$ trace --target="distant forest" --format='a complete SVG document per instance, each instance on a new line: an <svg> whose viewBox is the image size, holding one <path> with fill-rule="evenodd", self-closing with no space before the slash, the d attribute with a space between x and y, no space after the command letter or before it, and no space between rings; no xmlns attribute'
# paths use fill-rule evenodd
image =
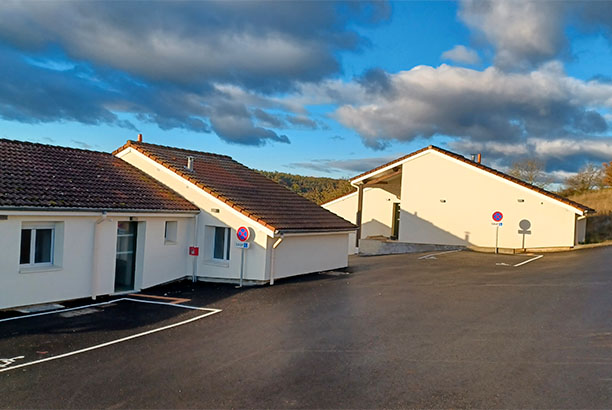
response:
<svg viewBox="0 0 612 410"><path fill-rule="evenodd" d="M323 177L311 177L279 172L257 171L265 176L316 203L321 204L339 197L345 194L355 191L355 188L351 186L348 180L344 179L338 179Z"/></svg>

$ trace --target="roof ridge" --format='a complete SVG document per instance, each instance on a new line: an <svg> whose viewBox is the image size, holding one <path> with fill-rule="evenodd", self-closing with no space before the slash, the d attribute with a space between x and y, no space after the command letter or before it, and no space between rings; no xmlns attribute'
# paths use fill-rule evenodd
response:
<svg viewBox="0 0 612 410"><path fill-rule="evenodd" d="M114 151L113 150L113 155L118 152L130 146L139 146L137 145L149 146L174 150L180 151L188 153L201 154L220 157L227 158L234 160L232 157L227 155L209 152L204 151L200 151L183 148L165 145L149 143L147 142L141 142L133 140L127 140L126 144Z"/></svg>
<svg viewBox="0 0 612 410"><path fill-rule="evenodd" d="M514 183L571 206L589 212L595 212L595 210L589 207L542 188L536 186L498 170L480 163L472 161L461 155L434 145L430 145L423 148L362 173L350 179L351 182L359 178L378 170L400 162L427 150L432 150L453 158Z"/></svg>
<svg viewBox="0 0 612 410"><path fill-rule="evenodd" d="M31 145L43 147L48 148L60 149L67 150L84 152L98 154L113 155L108 152L89 149L72 147L36 142L16 140L5 138L0 138L0 143L12 143L22 145Z"/></svg>

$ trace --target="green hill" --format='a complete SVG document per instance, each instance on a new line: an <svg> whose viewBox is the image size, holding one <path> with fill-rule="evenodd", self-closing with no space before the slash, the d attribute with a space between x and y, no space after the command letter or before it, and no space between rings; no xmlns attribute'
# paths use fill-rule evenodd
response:
<svg viewBox="0 0 612 410"><path fill-rule="evenodd" d="M346 179L338 179L322 177L314 177L304 176L280 172L258 171L265 176L318 204L321 204L356 190Z"/></svg>

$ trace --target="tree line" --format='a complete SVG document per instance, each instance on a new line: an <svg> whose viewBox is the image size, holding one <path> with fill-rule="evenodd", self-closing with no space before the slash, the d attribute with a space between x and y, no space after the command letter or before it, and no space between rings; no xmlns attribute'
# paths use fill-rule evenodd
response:
<svg viewBox="0 0 612 410"><path fill-rule="evenodd" d="M607 188L612 188L612 161L606 162L599 166L593 163L587 163L575 174L566 178L563 182L564 188L560 189L558 193L564 196L569 196L583 194L595 190ZM527 158L513 163L508 174L538 187L545 189L552 183L552 179L546 175L543 162L537 159L531 158Z"/></svg>
<svg viewBox="0 0 612 410"><path fill-rule="evenodd" d="M280 172L258 171L265 176L316 203L319 205L356 190L351 185L347 179L338 179L323 177L318 177L304 176Z"/></svg>

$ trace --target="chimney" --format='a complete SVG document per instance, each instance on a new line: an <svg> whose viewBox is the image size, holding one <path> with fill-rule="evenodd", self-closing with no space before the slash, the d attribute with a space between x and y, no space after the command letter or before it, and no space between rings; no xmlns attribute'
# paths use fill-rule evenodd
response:
<svg viewBox="0 0 612 410"><path fill-rule="evenodd" d="M476 154L471 154L471 161L474 162L475 162L476 158Z"/></svg>
<svg viewBox="0 0 612 410"><path fill-rule="evenodd" d="M480 164L481 162L481 153L478 153L477 156L477 163Z"/></svg>
<svg viewBox="0 0 612 410"><path fill-rule="evenodd" d="M142 134L138 134L138 142L142 142L143 141Z"/></svg>
<svg viewBox="0 0 612 410"><path fill-rule="evenodd" d="M194 157L192 156L188 156L187 158L187 162L186 169L190 171L193 171Z"/></svg>

